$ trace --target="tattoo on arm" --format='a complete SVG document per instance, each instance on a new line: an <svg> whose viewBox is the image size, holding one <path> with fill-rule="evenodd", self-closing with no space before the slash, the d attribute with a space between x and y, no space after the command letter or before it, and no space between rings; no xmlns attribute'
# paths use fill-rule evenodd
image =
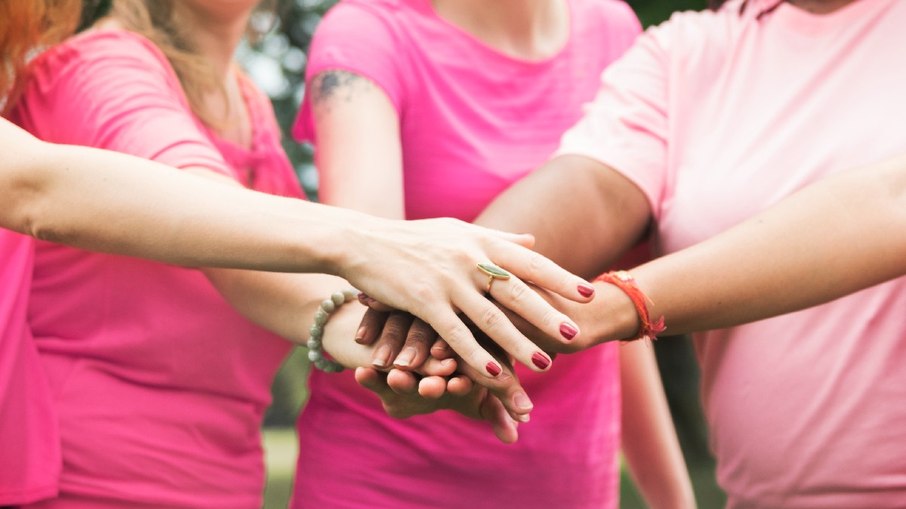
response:
<svg viewBox="0 0 906 509"><path fill-rule="evenodd" d="M310 89L313 107L319 109L329 109L330 105L338 101L350 102L356 95L374 88L369 80L349 71L335 70L321 73L314 77L311 83Z"/></svg>

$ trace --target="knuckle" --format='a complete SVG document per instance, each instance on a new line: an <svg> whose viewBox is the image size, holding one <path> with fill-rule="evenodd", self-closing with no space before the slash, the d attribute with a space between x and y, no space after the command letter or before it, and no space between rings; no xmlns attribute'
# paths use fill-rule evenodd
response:
<svg viewBox="0 0 906 509"><path fill-rule="evenodd" d="M511 280L512 282L510 286L510 296L514 302L521 302L524 298L528 289L527 285L519 281Z"/></svg>
<svg viewBox="0 0 906 509"><path fill-rule="evenodd" d="M482 311L481 318L482 322L487 328L492 329L496 328L500 325L501 321L501 312L495 307L488 307Z"/></svg>

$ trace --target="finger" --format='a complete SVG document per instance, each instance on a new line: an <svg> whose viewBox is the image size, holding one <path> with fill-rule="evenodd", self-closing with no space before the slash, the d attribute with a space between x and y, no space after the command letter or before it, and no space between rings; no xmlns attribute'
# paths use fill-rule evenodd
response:
<svg viewBox="0 0 906 509"><path fill-rule="evenodd" d="M429 399L436 400L442 397L446 392L447 381L443 378L438 376L430 376L421 379L418 383L418 394L423 397Z"/></svg>
<svg viewBox="0 0 906 509"><path fill-rule="evenodd" d="M470 393L475 384L468 377L462 376L456 376L450 378L446 383L446 389L452 396L465 396Z"/></svg>
<svg viewBox="0 0 906 509"><path fill-rule="evenodd" d="M368 307L355 334L355 341L360 344L367 346L373 344L378 338L388 316L388 313L376 311Z"/></svg>
<svg viewBox="0 0 906 509"><path fill-rule="evenodd" d="M437 339L434 344L431 348L430 352L432 357L438 359L442 359L453 358L455 355L455 353L443 339Z"/></svg>
<svg viewBox="0 0 906 509"><path fill-rule="evenodd" d="M372 365L379 369L389 368L391 364L391 360L397 356L404 342L414 318L412 315L404 312L391 312L387 318L380 335L377 341L374 345L374 350L372 354Z"/></svg>
<svg viewBox="0 0 906 509"><path fill-rule="evenodd" d="M458 365L455 359L445 359L439 360L432 358L428 358L417 372L424 376L434 376L447 377L451 375L455 372Z"/></svg>
<svg viewBox="0 0 906 509"><path fill-rule="evenodd" d="M373 310L381 312L390 312L396 309L388 305L382 303L371 297L363 292L361 292L357 295L359 302Z"/></svg>
<svg viewBox="0 0 906 509"><path fill-rule="evenodd" d="M519 362L538 372L549 369L552 363L550 357L518 330L499 308L487 299L473 292L469 292L456 300L456 305L494 342ZM517 278L511 277L508 281L496 280L492 286L492 292L496 291L494 285L510 285ZM469 360L450 338L445 338L453 349L467 361Z"/></svg>
<svg viewBox="0 0 906 509"><path fill-rule="evenodd" d="M510 243L498 243L493 248L490 259L521 279L530 282L576 302L587 302L593 299L595 290L591 283L565 270L552 261L540 254L529 249Z"/></svg>
<svg viewBox="0 0 906 509"><path fill-rule="evenodd" d="M533 403L519 383L511 366L504 363L504 371L496 379L490 380L480 377L471 366L464 364L459 366L463 375L472 381L480 383L488 389L492 395L498 398L513 418L521 422L528 422L528 417L533 407ZM448 383L448 390L456 395L460 391L450 387L452 380Z"/></svg>
<svg viewBox="0 0 906 509"><path fill-rule="evenodd" d="M495 280L491 286L490 294L498 303L520 317L551 338L555 338L562 342L572 342L579 334L579 329L575 322L557 309L537 292L518 278L512 276L507 280ZM538 353L536 345L536 349L528 353L530 360L538 370L545 370L550 367L551 360L546 354Z"/></svg>
<svg viewBox="0 0 906 509"><path fill-rule="evenodd" d="M373 368L357 367L354 375L357 383L364 388L376 393L380 397L384 400L384 397L393 395L393 392L386 382L383 374Z"/></svg>
<svg viewBox="0 0 906 509"><path fill-rule="evenodd" d="M392 369L387 375L387 384L394 393L402 395L410 395L416 393L418 389L418 382L413 374L405 371L394 369Z"/></svg>
<svg viewBox="0 0 906 509"><path fill-rule="evenodd" d="M479 411L481 418L491 423L496 437L502 442L506 444L510 444L515 443L518 439L518 423L511 418L503 404L496 397L490 396L483 401Z"/></svg>
<svg viewBox="0 0 906 509"><path fill-rule="evenodd" d="M473 369L473 378L477 377L487 380L492 380L503 373L503 369L499 361L486 350L479 345L472 333L462 320L447 306L435 306L427 309L426 320L459 356L465 364L469 364ZM497 308L478 295L477 299L484 301L498 312ZM507 383L513 383L510 379Z"/></svg>
<svg viewBox="0 0 906 509"><path fill-rule="evenodd" d="M435 340L436 334L433 328L423 321L419 319L415 319L411 324L406 337L405 341L399 354L393 362L394 367L408 370L415 369L421 366L429 356L429 348Z"/></svg>

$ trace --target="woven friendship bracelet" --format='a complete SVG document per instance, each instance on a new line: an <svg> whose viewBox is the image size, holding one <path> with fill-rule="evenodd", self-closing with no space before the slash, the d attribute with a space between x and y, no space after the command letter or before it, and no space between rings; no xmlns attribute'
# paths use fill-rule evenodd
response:
<svg viewBox="0 0 906 509"><path fill-rule="evenodd" d="M324 300L320 305L314 316L314 322L309 329L310 337L307 343L309 359L316 368L326 372L339 372L345 369L342 365L325 357L322 340L325 326L331 314L345 303L357 298L358 290L351 288L335 292L328 298Z"/></svg>
<svg viewBox="0 0 906 509"><path fill-rule="evenodd" d="M595 281L601 281L616 286L626 294L632 302L638 314L639 324L638 335L634 338L625 340L632 341L640 339L656 339L656 335L664 331L666 329L663 315L653 322L650 319L647 303L651 301L637 285L634 279L630 273L625 271L612 271L599 276Z"/></svg>

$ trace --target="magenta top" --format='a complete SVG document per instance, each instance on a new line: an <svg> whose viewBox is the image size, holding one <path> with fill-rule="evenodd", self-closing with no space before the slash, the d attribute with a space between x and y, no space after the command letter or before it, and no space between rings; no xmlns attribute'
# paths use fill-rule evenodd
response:
<svg viewBox="0 0 906 509"><path fill-rule="evenodd" d="M570 40L551 58L530 62L503 55L437 16L428 0L345 0L328 13L315 34L307 73L309 78L325 70L344 69L368 78L385 92L399 114L403 155L405 206L407 218L451 216L470 221L506 187L544 163L557 146L562 133L580 118L582 104L594 96L600 72L629 46L641 29L628 5L613 0L570 0ZM374 395L356 386L351 373L311 375L311 397L299 421L300 452L293 507L397 508L615 508L618 496L618 463L620 406L617 345L606 345L581 354L558 357L551 372L539 375L520 368L518 373L535 404L531 423L520 426L520 441L513 446L499 443L487 425L447 412L400 421L386 416ZM307 100L295 127L297 138L316 142Z"/></svg>
<svg viewBox="0 0 906 509"><path fill-rule="evenodd" d="M61 467L60 442L52 396L27 321L27 310L34 253L33 239L0 228L0 506L25 504L56 495Z"/></svg>
<svg viewBox="0 0 906 509"><path fill-rule="evenodd" d="M828 15L816 15L779 0L750 1L742 14L737 0L719 12L677 14L668 22L646 33L622 60L604 73L603 87L585 119L566 135L560 152L585 155L607 163L635 182L650 199L663 252L671 252L709 238L828 175L906 153L906 101L903 50L906 46L906 3L901 0L858 0ZM906 496L906 278L900 278L818 307L746 325L696 335L696 344L703 371L702 396L718 466L718 480L728 494L730 508L903 508Z"/></svg>
<svg viewBox="0 0 906 509"><path fill-rule="evenodd" d="M263 414L270 401L270 383L291 344L262 330L235 312L200 271L130 258L89 252L38 242L28 317L56 398L60 419L64 461L60 499L47 507L165 507L260 508L265 479L260 434ZM204 168L227 175L254 189L287 196L301 196L296 177L281 148L279 131L269 102L247 79L240 80L255 135L250 149L220 139L191 112L175 74L158 48L138 35L118 30L91 31L68 41L42 55L34 66L33 77L13 117L24 127L44 140L110 149L151 159L180 168Z"/></svg>

